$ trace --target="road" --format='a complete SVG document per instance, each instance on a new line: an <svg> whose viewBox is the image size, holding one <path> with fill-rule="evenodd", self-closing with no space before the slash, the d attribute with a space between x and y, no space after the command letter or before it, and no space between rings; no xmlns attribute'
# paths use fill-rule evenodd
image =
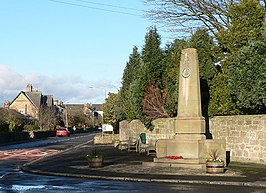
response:
<svg viewBox="0 0 266 193"><path fill-rule="evenodd" d="M69 178L53 176L34 175L34 174L25 173L19 170L19 166L42 156L64 150L71 147L84 143L93 139L94 133L86 133L84 134L72 135L71 137L57 138L56 137L33 142L14 145L4 146L0 147L0 193L10 192L15 193L25 193L29 192L33 193L48 192L55 192L59 193L64 192L96 192L103 193L107 192L111 193L134 192L143 192L147 193L160 192L168 192L191 193L189 192L205 193L209 192L222 193L226 192L239 193L261 193L265 192L262 188L219 186L215 186L187 184L148 183L105 180L96 180L77 178Z"/></svg>

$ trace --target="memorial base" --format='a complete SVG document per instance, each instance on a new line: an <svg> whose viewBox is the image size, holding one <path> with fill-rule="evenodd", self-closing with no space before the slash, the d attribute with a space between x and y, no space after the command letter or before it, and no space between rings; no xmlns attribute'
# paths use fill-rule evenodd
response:
<svg viewBox="0 0 266 193"><path fill-rule="evenodd" d="M199 134L179 134L175 136L175 139L161 139L157 141L156 157L152 163L149 163L149 166L172 167L190 168L195 169L201 169L205 170L206 166L206 160L209 159L209 154L212 150L216 150L220 152L220 158L224 160L226 159L225 141L219 140L206 140L205 135ZM168 159L169 156L182 156L184 159Z"/></svg>

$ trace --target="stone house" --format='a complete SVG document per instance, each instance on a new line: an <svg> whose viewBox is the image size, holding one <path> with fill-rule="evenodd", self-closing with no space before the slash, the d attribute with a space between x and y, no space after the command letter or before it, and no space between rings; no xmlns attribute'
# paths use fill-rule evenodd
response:
<svg viewBox="0 0 266 193"><path fill-rule="evenodd" d="M39 119L39 115L43 107L47 107L51 109L61 123L61 120L65 126L70 127L75 126L71 124L73 118L78 116L87 119L86 123L92 121L92 125L96 126L102 124L102 104L65 104L61 101L54 99L52 95L43 95L41 91L33 88L32 84L28 84L26 90L27 91L21 91L10 104L7 100L4 105L4 108L14 110L25 116L29 118ZM84 126L88 126L87 124Z"/></svg>
<svg viewBox="0 0 266 193"><path fill-rule="evenodd" d="M66 104L64 105L66 114L65 114L64 118L64 122L65 122L67 126L72 127L74 126L73 119L76 116L84 117L85 118L83 121L83 128L85 124L85 127L94 126L98 126L102 124L102 119L103 115L102 110L102 104L93 104L87 103L85 104ZM75 126L79 126L81 125L77 125Z"/></svg>
<svg viewBox="0 0 266 193"><path fill-rule="evenodd" d="M22 114L33 118L38 119L40 109L43 107L47 107L54 108L54 104L53 97L52 95L43 95L42 92L35 89L34 90L32 84L28 84L27 87L27 91L21 91L15 98L8 106L9 109L12 109ZM5 107L7 106L5 103Z"/></svg>

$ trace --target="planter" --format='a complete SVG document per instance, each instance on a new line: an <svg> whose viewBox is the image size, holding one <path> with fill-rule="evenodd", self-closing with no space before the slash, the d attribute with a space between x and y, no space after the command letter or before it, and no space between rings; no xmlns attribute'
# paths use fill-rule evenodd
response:
<svg viewBox="0 0 266 193"><path fill-rule="evenodd" d="M99 157L95 158L90 158L89 161L88 159L89 167L93 168L97 168L102 167L103 159L103 157Z"/></svg>
<svg viewBox="0 0 266 193"><path fill-rule="evenodd" d="M207 173L224 173L225 171L224 166L224 162L215 162L207 161L206 163L206 167Z"/></svg>

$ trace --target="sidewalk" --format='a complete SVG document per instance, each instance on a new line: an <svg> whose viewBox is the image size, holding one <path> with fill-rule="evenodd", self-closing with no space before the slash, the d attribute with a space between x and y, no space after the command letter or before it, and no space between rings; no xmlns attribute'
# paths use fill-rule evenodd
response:
<svg viewBox="0 0 266 193"><path fill-rule="evenodd" d="M153 157L138 153L119 150L110 145L94 145L90 143L86 143L75 147L40 159L24 165L21 169L28 172L49 175L74 177L113 180L131 181L152 182L181 183L208 184L240 186L266 187L266 166L258 164L250 164L234 163L230 164L227 171L222 174L209 174L200 170L178 168L160 167L148 167L142 166L142 162L152 162ZM104 166L101 168L89 168L86 158L86 154L88 154L93 147L104 156Z"/></svg>

